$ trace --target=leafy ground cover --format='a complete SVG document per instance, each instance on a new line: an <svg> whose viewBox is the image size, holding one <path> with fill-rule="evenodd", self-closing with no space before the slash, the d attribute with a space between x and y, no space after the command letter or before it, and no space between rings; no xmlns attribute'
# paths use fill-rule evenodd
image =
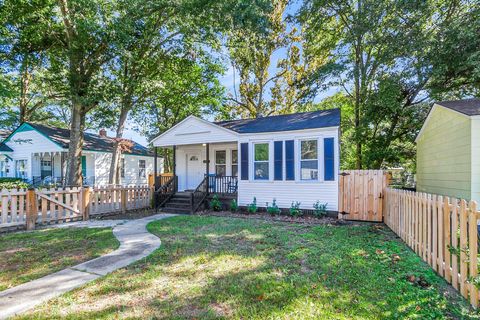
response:
<svg viewBox="0 0 480 320"><path fill-rule="evenodd" d="M242 219L206 216L179 216L148 224L148 230L162 238L162 246L147 258L49 302L26 314L22 318L48 319L52 318L89 319L127 318L132 319L335 319L425 319L476 318L478 314L418 257L386 227L379 225L308 225L253 219Z"/></svg>
<svg viewBox="0 0 480 320"><path fill-rule="evenodd" d="M119 246L119 242L114 236L111 228L63 228L61 229L49 229L1 235L0 240L0 291L63 269L108 253Z"/></svg>

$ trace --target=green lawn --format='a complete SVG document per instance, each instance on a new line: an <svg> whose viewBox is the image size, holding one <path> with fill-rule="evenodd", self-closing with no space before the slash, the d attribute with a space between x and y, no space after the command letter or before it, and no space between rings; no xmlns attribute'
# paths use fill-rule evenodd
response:
<svg viewBox="0 0 480 320"><path fill-rule="evenodd" d="M22 318L48 319L52 318L89 319L127 318L132 319L219 319L223 318L244 319L429 319L477 317L462 298L448 289L447 284L384 226L311 226L254 220L215 217L179 216L149 224L148 229L162 239L162 246L149 257L129 267L118 271L41 306ZM424 277L426 287L411 283L406 279L412 275Z"/></svg>
<svg viewBox="0 0 480 320"><path fill-rule="evenodd" d="M63 269L108 253L118 247L118 241L114 236L111 228L64 228L62 229L50 229L2 235L0 237L0 291Z"/></svg>

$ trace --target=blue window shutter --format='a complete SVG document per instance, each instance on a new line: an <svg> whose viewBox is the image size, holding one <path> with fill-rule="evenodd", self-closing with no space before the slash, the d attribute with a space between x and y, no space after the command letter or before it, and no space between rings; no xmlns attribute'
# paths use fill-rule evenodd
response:
<svg viewBox="0 0 480 320"><path fill-rule="evenodd" d="M294 141L292 140L287 140L289 141L285 141L285 156L286 176L286 180L295 180L295 173L294 152Z"/></svg>
<svg viewBox="0 0 480 320"><path fill-rule="evenodd" d="M275 141L274 144L274 180L283 180L283 141Z"/></svg>
<svg viewBox="0 0 480 320"><path fill-rule="evenodd" d="M334 138L325 138L324 141L324 180L327 181L331 181L335 180L334 149Z"/></svg>
<svg viewBox="0 0 480 320"><path fill-rule="evenodd" d="M248 180L249 172L248 149L248 143L241 143L240 146L240 152L241 168L241 172L240 177L241 175L241 180Z"/></svg>

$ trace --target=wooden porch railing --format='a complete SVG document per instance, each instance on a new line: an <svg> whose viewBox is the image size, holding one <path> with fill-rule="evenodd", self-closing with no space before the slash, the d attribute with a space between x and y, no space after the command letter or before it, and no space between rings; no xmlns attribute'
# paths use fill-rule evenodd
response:
<svg viewBox="0 0 480 320"><path fill-rule="evenodd" d="M159 189L155 191L155 202L156 208L163 206L176 192L177 190L178 181L178 177L176 176L171 176L173 177L169 177L168 181L163 184Z"/></svg>
<svg viewBox="0 0 480 320"><path fill-rule="evenodd" d="M208 187L208 192L221 195L234 195L237 193L238 185L238 178L235 176L215 176L211 175L208 176L209 180Z"/></svg>

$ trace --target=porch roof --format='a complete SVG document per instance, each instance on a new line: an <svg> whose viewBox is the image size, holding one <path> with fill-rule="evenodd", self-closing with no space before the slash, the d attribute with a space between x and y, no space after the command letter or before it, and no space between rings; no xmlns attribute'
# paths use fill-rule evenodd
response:
<svg viewBox="0 0 480 320"><path fill-rule="evenodd" d="M13 150L5 144L4 143L0 143L0 152L4 153L5 152L13 152Z"/></svg>

